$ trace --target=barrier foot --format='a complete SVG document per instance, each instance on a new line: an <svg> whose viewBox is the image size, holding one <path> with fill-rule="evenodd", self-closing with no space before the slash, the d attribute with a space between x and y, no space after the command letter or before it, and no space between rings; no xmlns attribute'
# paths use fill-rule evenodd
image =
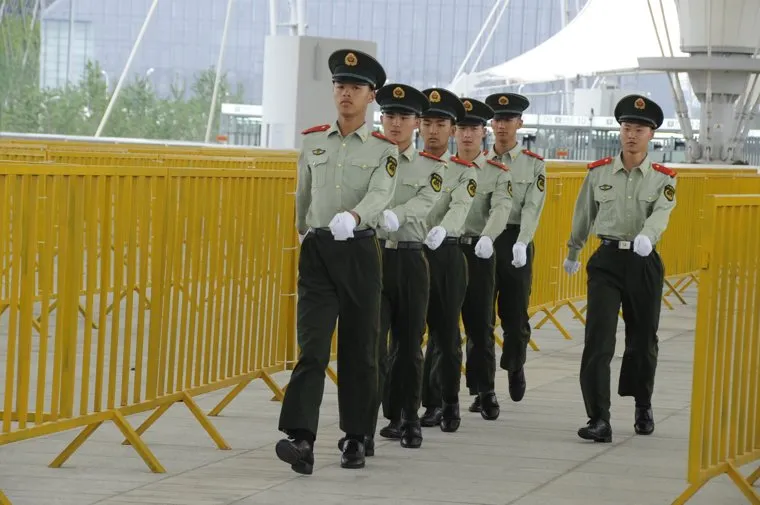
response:
<svg viewBox="0 0 760 505"><path fill-rule="evenodd" d="M665 296L663 296L662 299L662 303L670 310L674 310L674 309L673 305L669 302Z"/></svg>
<svg viewBox="0 0 760 505"><path fill-rule="evenodd" d="M284 398L284 388L281 389L273 379L268 373L262 373L261 377L262 379L274 394L273 400L279 401L281 402Z"/></svg>
<svg viewBox="0 0 760 505"><path fill-rule="evenodd" d="M672 502L672 505L683 505L687 503L707 482L707 480L703 480L697 483L692 484L679 496Z"/></svg>
<svg viewBox="0 0 760 505"><path fill-rule="evenodd" d="M0 505L11 505L11 503L10 501L4 493L0 489Z"/></svg>
<svg viewBox="0 0 760 505"><path fill-rule="evenodd" d="M269 400L272 401L281 401L281 400L276 394ZM287 389L288 385L286 383L286 385L282 387L283 399L284 397L284 393Z"/></svg>
<svg viewBox="0 0 760 505"><path fill-rule="evenodd" d="M549 321L549 316L545 315L541 321L535 325L534 329L540 329L545 323ZM550 314L555 315L564 305L564 303L553 307Z"/></svg>
<svg viewBox="0 0 760 505"><path fill-rule="evenodd" d="M687 303L681 294L678 290L676 285L671 284L666 278L663 282L671 289L673 296L674 294L683 305L687 305ZM664 296L667 296L671 293L669 293Z"/></svg>
<svg viewBox="0 0 760 505"><path fill-rule="evenodd" d="M532 338L529 340L529 344L531 348L535 351L540 351L540 350L539 346L535 343L533 339Z"/></svg>
<svg viewBox="0 0 760 505"><path fill-rule="evenodd" d="M105 421L100 421L86 426L75 438L49 465L52 468L60 468L84 443L103 423Z"/></svg>
<svg viewBox="0 0 760 505"><path fill-rule="evenodd" d="M687 288L693 283L698 283L698 279L694 273L690 274L689 274L687 282L682 286L678 288L680 293L684 293Z"/></svg>
<svg viewBox="0 0 760 505"><path fill-rule="evenodd" d="M760 505L760 495L753 489L752 485L749 481L732 463L728 463L727 468L727 473L747 499L750 504L755 505Z"/></svg>
<svg viewBox="0 0 760 505"><path fill-rule="evenodd" d="M327 376L337 385L338 384L338 380L337 373L333 370L331 366L328 365L326 372Z"/></svg>
<svg viewBox="0 0 760 505"><path fill-rule="evenodd" d="M195 401L187 392L183 392L182 398L181 400L187 407L211 438L216 444L219 449L224 450L230 450L231 448L213 424L209 420Z"/></svg>
<svg viewBox="0 0 760 505"><path fill-rule="evenodd" d="M759 479L760 481L760 467L758 467L758 469L750 475L747 479L750 485L754 485Z"/></svg>
<svg viewBox="0 0 760 505"><path fill-rule="evenodd" d="M225 408L253 381L253 377L248 377L240 383L227 394L208 414L208 416L218 416L224 408Z"/></svg>
<svg viewBox="0 0 760 505"><path fill-rule="evenodd" d="M556 328L563 336L567 340L572 340L572 337L567 331L555 317L553 313L549 310L544 308L542 310L551 321Z"/></svg>
<svg viewBox="0 0 760 505"><path fill-rule="evenodd" d="M578 319L585 327L586 321L586 320L581 310L580 310L571 302L567 302L567 304L571 310L574 314L574 318Z"/></svg>
<svg viewBox="0 0 760 505"><path fill-rule="evenodd" d="M160 417L164 415L173 404L175 402L168 402L158 407L135 431L138 436L142 436ZM122 443L122 445L130 445L129 439L125 439Z"/></svg>
<svg viewBox="0 0 760 505"><path fill-rule="evenodd" d="M503 337L497 336L495 336L495 344L503 348Z"/></svg>

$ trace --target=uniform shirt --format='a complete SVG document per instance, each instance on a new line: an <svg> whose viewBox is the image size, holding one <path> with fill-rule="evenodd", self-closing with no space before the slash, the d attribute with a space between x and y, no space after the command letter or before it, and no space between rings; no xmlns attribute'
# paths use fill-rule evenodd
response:
<svg viewBox="0 0 760 505"><path fill-rule="evenodd" d="M366 124L344 137L340 132L337 121L332 125L324 125L305 130L303 144L298 161L298 178L296 192L296 223L299 234L305 234L308 228L327 228L335 215L344 211L353 211L361 218L356 230L368 229L389 203L395 188L395 175L398 164L398 149L394 143L375 132L371 133Z"/></svg>
<svg viewBox="0 0 760 505"><path fill-rule="evenodd" d="M526 149L522 149L518 143L514 148L498 156L493 148L486 154L487 158L496 159L509 167L513 186L513 195L511 212L507 224L520 225L520 231L516 241L528 244L533 240L545 202L546 176L546 170L543 158Z"/></svg>
<svg viewBox="0 0 760 505"><path fill-rule="evenodd" d="M471 162L475 165L477 176L477 184L476 193L465 222L464 236L487 236L493 240L501 234L506 227L512 204L512 180L508 168L499 162L487 159L481 151L476 159Z"/></svg>
<svg viewBox="0 0 760 505"><path fill-rule="evenodd" d="M633 241L638 234L646 235L654 246L657 243L667 226L670 214L676 203L675 197L676 173L668 168L650 161L648 157L644 159L640 166L633 168L629 173L624 169L621 156L614 158L606 158L589 164L589 171L582 185L575 207L570 238L568 242L568 259L577 261L580 251L585 243L592 228L598 236L616 240Z"/></svg>
<svg viewBox="0 0 760 505"><path fill-rule="evenodd" d="M446 152L442 157L447 161L443 179L443 186L440 197L428 215L427 224L429 229L436 226L444 227L448 237L460 237L464 230L465 220L470 210L477 188L477 176L475 166L471 163L459 159Z"/></svg>
<svg viewBox="0 0 760 505"><path fill-rule="evenodd" d="M397 182L389 208L399 219L399 229L394 232L387 232L378 227L377 232L378 238L401 242L422 242L426 237L428 230L426 223L426 219L430 211L441 195L445 165L444 161L427 157L419 153L412 144L399 156L399 165L396 177ZM376 225L382 222L382 213L377 220Z"/></svg>

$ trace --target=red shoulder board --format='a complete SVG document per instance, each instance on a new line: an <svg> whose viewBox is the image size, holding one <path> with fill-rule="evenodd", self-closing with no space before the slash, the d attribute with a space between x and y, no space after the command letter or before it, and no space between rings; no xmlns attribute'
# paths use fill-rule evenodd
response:
<svg viewBox="0 0 760 505"><path fill-rule="evenodd" d="M419 154L424 157L440 162L444 162L445 161L436 156L430 153L424 151L420 151Z"/></svg>
<svg viewBox="0 0 760 505"><path fill-rule="evenodd" d="M508 167L504 164L499 162L492 159L488 159L487 162L488 163L497 167L501 169L501 170L508 171Z"/></svg>
<svg viewBox="0 0 760 505"><path fill-rule="evenodd" d="M608 157L592 162L587 165L587 167L589 170L602 166L606 165L612 162L614 158L610 157Z"/></svg>
<svg viewBox="0 0 760 505"><path fill-rule="evenodd" d="M323 124L325 125L320 125L312 127L302 131L301 133L304 135L309 134L315 132L323 132L329 129L332 126L329 124Z"/></svg>
<svg viewBox="0 0 760 505"><path fill-rule="evenodd" d="M476 166L472 163L464 160L455 156L450 156L450 160L458 164L465 165L463 166L471 167Z"/></svg>
<svg viewBox="0 0 760 505"><path fill-rule="evenodd" d="M488 148L487 150L486 148L483 152L483 154L484 156L488 154L489 152Z"/></svg>
<svg viewBox="0 0 760 505"><path fill-rule="evenodd" d="M652 162L651 167L655 170L671 177L676 177L677 173L676 171L666 167L657 163L653 163Z"/></svg>
<svg viewBox="0 0 760 505"><path fill-rule="evenodd" d="M540 160L543 161L544 159L543 157L527 149L523 149L522 152L522 153Z"/></svg>
<svg viewBox="0 0 760 505"><path fill-rule="evenodd" d="M388 138L381 133L377 131L373 131L371 135L379 139L384 140L395 145L397 145L397 143Z"/></svg>

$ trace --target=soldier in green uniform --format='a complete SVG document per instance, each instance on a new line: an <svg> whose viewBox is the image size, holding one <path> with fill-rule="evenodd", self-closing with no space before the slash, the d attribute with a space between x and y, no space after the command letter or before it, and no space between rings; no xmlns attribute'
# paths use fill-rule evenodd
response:
<svg viewBox="0 0 760 505"><path fill-rule="evenodd" d="M457 121L463 119L466 113L463 103L453 93L441 88L431 88L423 91L432 105L423 115L420 130L426 150L448 160L443 182L442 196L428 216L427 222L430 229L425 242L428 247L426 253L430 267L430 297L427 316L428 344L426 351L426 362L428 369L424 371L423 381L423 400L427 409L421 420L423 426L440 425L442 431L454 433L460 426L459 398L462 358L462 342L459 319L467 288L467 263L463 252L458 243L464 229L464 224L477 189L477 178L475 165L448 154L448 142Z"/></svg>
<svg viewBox="0 0 760 505"><path fill-rule="evenodd" d="M379 133L372 133L365 121L367 108L375 97L375 90L384 84L386 77L383 68L372 56L349 49L333 52L328 62L333 78L333 95L338 114L337 122L306 129L298 162L298 177L296 193L296 227L302 241L298 270L297 333L300 355L287 387L278 428L289 436L276 444L276 455L298 473L311 474L314 462L313 449L334 327L338 318L338 367L341 379L338 386L340 428L348 437L342 448L341 467L362 468L365 464L365 435L371 432L377 387L377 359L382 281L380 250L372 225L389 205L395 189L398 152L397 146Z"/></svg>
<svg viewBox="0 0 760 505"><path fill-rule="evenodd" d="M522 401L526 388L526 381L524 369L527 347L531 337L531 326L528 311L532 280L532 266L535 253L533 239L545 201L546 171L543 158L527 149L522 149L517 139L517 130L523 126L521 115L529 106L529 100L522 95L510 93L501 93L488 96L485 101L495 112L491 125L496 141L486 157L497 160L509 166L513 184L513 203L506 230L495 240L497 310L503 330L503 346L500 367L508 372L510 398L516 402Z"/></svg>
<svg viewBox="0 0 760 505"><path fill-rule="evenodd" d="M577 258L592 229L602 242L587 264L588 283L588 307L584 349L581 362L580 382L589 422L577 432L581 438L598 442L611 442L612 434L610 423L610 364L615 348L618 314L621 304L625 326L625 350L620 373L618 394L635 398L635 432L646 436L655 430L651 405L658 351L658 330L664 275L663 264L655 248L668 224L670 214L675 206L675 172L648 159L648 144L663 121L663 111L654 101L638 95L629 95L620 100L615 109L615 116L620 124L621 155L592 162L577 199L564 268L569 275L581 268Z"/></svg>
<svg viewBox="0 0 760 505"><path fill-rule="evenodd" d="M423 242L427 234L426 217L441 195L445 164L440 158L424 151L417 151L412 141L415 130L419 127L419 117L430 105L426 96L413 87L401 84L389 84L379 90L376 99L381 108L383 129L388 138L397 143L400 155L396 189L389 208L384 211L378 221L378 235L383 253L383 291L381 311L379 362L387 351L385 338L390 330L392 355L388 359L388 381L380 374L379 384L388 388L386 415L393 425L400 425L400 442L402 447L417 448L423 443L418 411L420 404L423 356L421 348L429 294L429 277L428 264L423 251Z"/></svg>
<svg viewBox="0 0 760 505"><path fill-rule="evenodd" d="M494 115L493 109L484 103L471 98L461 98L467 114L457 122L455 134L458 152L456 156L475 165L477 186L473 202L466 218L463 234L460 243L467 259L469 280L461 315L468 341L466 368L467 384L471 394L477 394L481 416L488 421L498 419L500 409L494 390L495 374L495 347L493 329L495 274L494 242L506 227L512 205L513 182L509 168L499 161L487 159L482 148L486 124Z"/></svg>

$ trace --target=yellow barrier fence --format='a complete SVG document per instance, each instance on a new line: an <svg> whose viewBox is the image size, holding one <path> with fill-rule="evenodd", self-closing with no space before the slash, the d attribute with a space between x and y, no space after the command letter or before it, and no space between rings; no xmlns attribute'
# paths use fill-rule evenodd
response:
<svg viewBox="0 0 760 505"><path fill-rule="evenodd" d="M749 477L744 477L738 468L760 459L760 254L760 195L723 195L710 197L705 208L704 231L701 251L701 270L698 294L697 323L695 340L688 467L688 488L673 504L685 504L706 482L719 475L727 473L752 505L760 505L760 494L751 487L760 477L760 467Z"/></svg>
<svg viewBox="0 0 760 505"><path fill-rule="evenodd" d="M221 450L230 448L193 399L198 395L223 388L234 387L214 411L219 411L253 380L261 377L280 398L283 394L270 375L287 368L294 351L295 263L298 241L292 231L294 172L273 170L134 167L86 167L12 163L0 165L0 215L9 217L0 221L0 254L4 268L2 296L7 309L0 323L8 328L0 368L3 379L0 445L76 428L85 428L50 465L59 468L103 422L112 421L154 472L165 470L139 437L175 403L183 402ZM32 332L35 312L48 315L51 299L58 294L58 309L54 316L41 317L38 334ZM126 419L130 414L154 411L136 430Z"/></svg>

